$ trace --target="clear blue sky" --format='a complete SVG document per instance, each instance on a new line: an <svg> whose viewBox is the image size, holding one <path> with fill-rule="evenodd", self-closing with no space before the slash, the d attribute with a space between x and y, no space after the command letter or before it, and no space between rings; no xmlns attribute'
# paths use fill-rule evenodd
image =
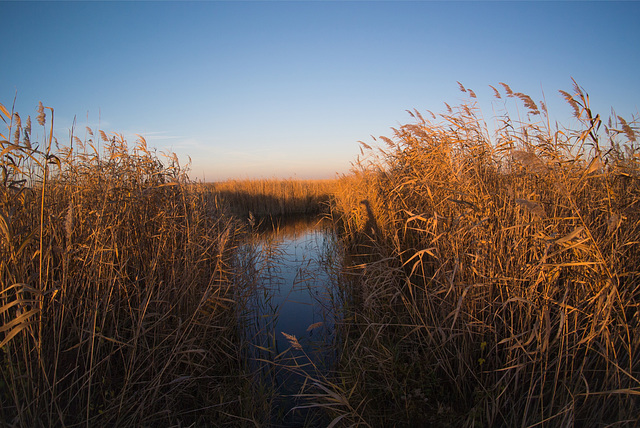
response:
<svg viewBox="0 0 640 428"><path fill-rule="evenodd" d="M444 102L455 105L464 99L456 80L477 92L485 117L491 118L492 90L487 86L504 82L540 101L543 90L552 115L564 123L571 111L559 97L557 89L571 90L571 76L590 93L593 107L607 117L612 107L627 120L637 113L640 96L640 2L141 2L0 2L0 102L10 109L17 91L16 111L34 117L38 100L55 109L57 139L66 142L75 115L81 139L85 125L127 135L133 144L135 132L145 136L150 146L176 152L182 161L192 158L192 179L281 177L318 178L347 172L359 151L358 139L370 143L370 135L391 135L390 128L412 121L405 109L444 111Z"/></svg>

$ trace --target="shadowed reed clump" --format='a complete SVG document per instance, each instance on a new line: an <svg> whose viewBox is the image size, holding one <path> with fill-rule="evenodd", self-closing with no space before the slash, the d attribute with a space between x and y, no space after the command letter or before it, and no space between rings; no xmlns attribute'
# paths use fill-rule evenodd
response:
<svg viewBox="0 0 640 428"><path fill-rule="evenodd" d="M98 131L102 141L94 141L93 131L87 127L88 141L72 137L69 147L59 147L53 135L53 108L46 118L47 108L39 105L38 123L45 128L43 143L33 141L30 117L23 128L19 116L0 105L0 114L9 132L0 135L2 176L0 186L0 419L11 426L160 426L223 423L243 411L239 405L240 370L237 320L231 285L229 263L237 232L235 223L217 206L213 197L201 187L188 185L185 171L173 156L163 161L148 149L142 136L131 150L122 136ZM103 144L102 154L95 146Z"/></svg>
<svg viewBox="0 0 640 428"><path fill-rule="evenodd" d="M630 426L638 423L640 408L640 152L636 140L639 123L614 116L607 124L590 109L588 95L575 83L572 93L561 91L581 126L577 129L552 129L545 105L502 84L506 95L494 88L498 103L504 104L504 114L496 119L495 132L490 133L474 103L465 104L427 120L418 111L410 112L415 122L393 130L393 138L380 137L383 147L376 150L362 143L370 156L359 162L357 169L341 181L332 209L351 253L344 311L341 381L354 415L343 414L344 421L366 421L372 426L413 426L428 424L439 426ZM509 116L506 107L508 102L524 103L526 118ZM373 216L379 229L374 237L367 229ZM460 85L473 99L476 95Z"/></svg>

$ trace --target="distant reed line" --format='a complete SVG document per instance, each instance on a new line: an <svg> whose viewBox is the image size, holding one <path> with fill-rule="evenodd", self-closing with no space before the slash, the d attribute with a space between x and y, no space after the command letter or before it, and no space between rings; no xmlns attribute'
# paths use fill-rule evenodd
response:
<svg viewBox="0 0 640 428"><path fill-rule="evenodd" d="M290 215L312 215L327 211L330 197L336 185L336 180L308 180L286 179L257 179L253 180L230 180L206 184L234 214L240 218L247 218L251 212L255 217Z"/></svg>

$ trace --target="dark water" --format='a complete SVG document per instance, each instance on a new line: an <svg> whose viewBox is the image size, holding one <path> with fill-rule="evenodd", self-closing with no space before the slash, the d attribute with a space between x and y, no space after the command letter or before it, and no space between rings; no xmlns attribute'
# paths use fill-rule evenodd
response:
<svg viewBox="0 0 640 428"><path fill-rule="evenodd" d="M247 357L252 370L259 374L260 381L272 386L277 393L271 407L271 426L323 426L320 417L307 409L291 410L297 406L306 404L296 394L307 392L310 383L329 375L334 359L334 330L337 303L335 299L335 292L340 270L340 261L333 232L326 223L317 218L286 219L263 222L241 253L246 259L242 261L244 281L249 284L246 304L247 310L244 315L248 348Z"/></svg>

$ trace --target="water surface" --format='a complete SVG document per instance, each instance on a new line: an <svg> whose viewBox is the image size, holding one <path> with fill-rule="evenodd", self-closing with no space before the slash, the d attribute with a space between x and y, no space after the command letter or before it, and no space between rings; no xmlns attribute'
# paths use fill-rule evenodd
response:
<svg viewBox="0 0 640 428"><path fill-rule="evenodd" d="M251 284L245 319L247 341L249 345L248 356L252 368L261 373L262 379L274 387L279 396L274 403L273 416L284 426L295 426L310 415L300 411L294 413L290 411L297 403L293 396L301 391L305 380L321 377L328 374L334 359L334 339L335 311L334 292L340 266L334 235L328 224L317 218L281 219L262 223L240 253L249 258L242 261L243 281Z"/></svg>

